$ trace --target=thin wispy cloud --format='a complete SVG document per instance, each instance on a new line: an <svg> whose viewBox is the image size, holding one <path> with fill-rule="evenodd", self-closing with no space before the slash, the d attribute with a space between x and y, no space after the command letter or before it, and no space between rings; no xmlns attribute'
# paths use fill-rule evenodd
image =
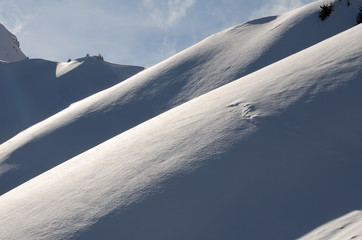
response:
<svg viewBox="0 0 362 240"><path fill-rule="evenodd" d="M268 3L264 5L250 14L249 20L251 20L263 17L270 16L278 15L288 11L299 7L311 1L295 0L275 0L273 1Z"/></svg>
<svg viewBox="0 0 362 240"><path fill-rule="evenodd" d="M12 2L0 2L0 23L4 24L14 35L19 34L24 28L31 18L31 15L26 14L18 7L16 3Z"/></svg>
<svg viewBox="0 0 362 240"><path fill-rule="evenodd" d="M168 57L173 55L177 53L177 45L175 41L170 40L169 36L165 36L161 45L161 46L160 50L158 54L160 59L165 59Z"/></svg>
<svg viewBox="0 0 362 240"><path fill-rule="evenodd" d="M147 13L155 23L159 26L170 26L175 24L179 22L182 18L186 16L187 10L194 4L195 0L170 0L166 1L148 0L144 0L143 5Z"/></svg>

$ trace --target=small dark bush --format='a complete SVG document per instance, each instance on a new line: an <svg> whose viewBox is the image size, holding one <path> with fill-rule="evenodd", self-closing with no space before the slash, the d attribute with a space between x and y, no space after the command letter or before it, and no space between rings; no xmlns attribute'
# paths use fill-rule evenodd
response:
<svg viewBox="0 0 362 240"><path fill-rule="evenodd" d="M319 16L322 21L323 21L329 16L330 16L331 13L333 9L333 6L331 2L329 5L325 4L319 7L321 8L319 12Z"/></svg>
<svg viewBox="0 0 362 240"><path fill-rule="evenodd" d="M104 60L103 56L100 54L97 56L96 55L97 60Z"/></svg>
<svg viewBox="0 0 362 240"><path fill-rule="evenodd" d="M362 23L362 6L359 8L359 12L356 19L357 23L357 25L361 23Z"/></svg>

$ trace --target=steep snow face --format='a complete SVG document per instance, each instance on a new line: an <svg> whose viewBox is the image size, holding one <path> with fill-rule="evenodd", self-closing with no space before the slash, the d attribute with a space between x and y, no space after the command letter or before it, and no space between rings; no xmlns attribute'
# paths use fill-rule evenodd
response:
<svg viewBox="0 0 362 240"><path fill-rule="evenodd" d="M318 17L320 2L318 1L280 16L270 17L249 22L226 30L210 37L192 47L157 65L152 67L109 89L73 105L56 115L21 133L0 147L0 162L20 167L9 175L15 180L10 182L16 185L116 135L176 106L275 62L355 25L355 18L359 6L353 4L349 7L343 2L335 1L335 10L331 16L322 22ZM3 184L3 189L0 193L10 189ZM33 162L27 162L28 156L32 156ZM4 173L8 169L1 165ZM38 166L35 170L33 164Z"/></svg>
<svg viewBox="0 0 362 240"><path fill-rule="evenodd" d="M345 240L362 239L362 211L354 211L349 213L344 216L330 222L316 229L310 233L299 239L301 240L307 240L311 239L316 240Z"/></svg>
<svg viewBox="0 0 362 240"><path fill-rule="evenodd" d="M359 110L362 103L362 78L361 25L340 34L323 42L181 105L133 128L83 153L6 193L0 197L0 239L60 239L75 236L80 239L104 238L117 239L295 239L326 220L360 207L362 196L353 186L362 181L361 170L362 114ZM98 93L87 100L97 102L104 97ZM73 107L79 107L88 103L79 102Z"/></svg>
<svg viewBox="0 0 362 240"><path fill-rule="evenodd" d="M13 61L17 61L26 59L26 57L22 52L20 49L20 45L15 35L11 34L0 22L0 61L7 61L5 62Z"/></svg>
<svg viewBox="0 0 362 240"><path fill-rule="evenodd" d="M143 70L143 67L112 64L104 61L97 60L93 57L89 57L67 63L59 63L38 59L7 63L0 63L0 111L2 115L0 119L0 143L5 141L30 126L66 108L71 104L99 91L103 90L120 82Z"/></svg>

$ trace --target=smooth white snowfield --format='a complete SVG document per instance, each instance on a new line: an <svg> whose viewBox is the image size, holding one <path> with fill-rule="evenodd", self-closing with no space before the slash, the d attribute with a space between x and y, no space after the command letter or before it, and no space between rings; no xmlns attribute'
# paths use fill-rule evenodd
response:
<svg viewBox="0 0 362 240"><path fill-rule="evenodd" d="M73 237L81 239L296 239L315 227L331 219L361 207L362 194L357 185L361 182L362 118L362 80L362 24L260 70L192 100L143 123L79 155L0 196L0 239L65 239ZM90 97L94 101L103 96L99 94Z"/></svg>
<svg viewBox="0 0 362 240"><path fill-rule="evenodd" d="M22 51L21 51L19 46L20 46L19 42L16 37L16 36L11 33L0 23L0 62L3 61L7 62L23 60L27 58L26 57Z"/></svg>
<svg viewBox="0 0 362 240"><path fill-rule="evenodd" d="M255 20L226 30L212 36L167 60L140 73L115 86L72 105L63 111L18 134L0 146L0 175L0 181L4 183L0 187L0 194L9 190L53 167L153 117L185 102L226 84L323 40L355 25L355 20L358 10L358 4L353 4L349 7L343 2L336 1L333 14L323 22L318 17L320 2L316 2L276 17L271 17ZM83 64L74 70L82 68ZM83 76L88 76L86 71Z"/></svg>
<svg viewBox="0 0 362 240"><path fill-rule="evenodd" d="M0 63L0 110L1 114L0 123L0 143L4 142L21 131L41 121L66 108L73 103L114 85L130 77L143 70L144 67L114 64L104 61L97 60L96 57L88 57L77 60L74 60L68 63L58 63L41 59L33 59L22 61L6 63Z"/></svg>

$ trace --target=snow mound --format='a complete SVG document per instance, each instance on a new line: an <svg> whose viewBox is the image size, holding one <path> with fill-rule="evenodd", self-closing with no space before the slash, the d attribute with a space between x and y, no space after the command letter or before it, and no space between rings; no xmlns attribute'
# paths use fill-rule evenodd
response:
<svg viewBox="0 0 362 240"><path fill-rule="evenodd" d="M26 59L26 57L20 49L20 45L15 35L11 34L0 22L0 61L10 62L13 61L17 61Z"/></svg>
<svg viewBox="0 0 362 240"><path fill-rule="evenodd" d="M84 62L73 61L75 60L68 62L61 62L57 64L56 71L56 77L58 78L65 74L69 72L83 63Z"/></svg>
<svg viewBox="0 0 362 240"><path fill-rule="evenodd" d="M323 222L360 207L362 195L353 185L362 181L361 170L362 114L359 110L362 103L362 79L361 25L353 28L255 72L180 105L120 134L13 189L0 197L0 239L61 239L74 237L78 239L249 239L296 239ZM86 106L88 114L116 102L113 98L121 86L134 86L129 79L119 85L71 106L74 115L77 109ZM117 101L126 101L133 97L135 87L131 88ZM133 111L139 111L139 105L131 105ZM42 129L39 123L31 128L38 130ZM105 93L111 98L106 103ZM155 95L159 88L153 88Z"/></svg>
<svg viewBox="0 0 362 240"><path fill-rule="evenodd" d="M216 34L172 57L130 78L115 86L72 105L66 109L19 134L0 147L0 161L3 166L15 165L20 167L8 174L15 181L1 180L11 183L13 187L88 149L137 125L179 105L262 68L326 39L355 25L355 17L359 7L356 3L348 7L345 3L335 2L335 12L323 22L317 17L320 6L319 1L278 16L256 20L231 28ZM4 184L0 193L12 189ZM30 163L26 160L29 155L33 156L34 162ZM32 165L38 166L35 170Z"/></svg>

